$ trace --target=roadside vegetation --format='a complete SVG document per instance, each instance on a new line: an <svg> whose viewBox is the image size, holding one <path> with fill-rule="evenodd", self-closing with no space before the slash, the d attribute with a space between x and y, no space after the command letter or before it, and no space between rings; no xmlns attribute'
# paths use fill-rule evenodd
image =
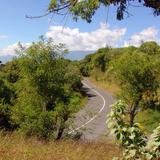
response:
<svg viewBox="0 0 160 160"><path fill-rule="evenodd" d="M82 60L80 64L80 68L82 75L90 78L92 82L93 82L100 87L104 88L112 93L118 99L125 101L129 107L129 116L128 120L129 120L132 127L133 121L141 121L147 133L151 133L149 132L152 131L153 127L158 125L160 121L160 96L159 98L160 90L159 85L160 61L159 63L160 55L160 46L155 42L145 42L138 48L131 46L123 48L108 48L110 47L100 49L95 53L91 54L87 56Z"/></svg>
<svg viewBox="0 0 160 160"><path fill-rule="evenodd" d="M19 54L19 58L16 58L10 62L0 66L0 129L4 131L4 133L11 132L18 132L23 134L26 136L34 136L40 139L59 139L70 136L68 134L69 127L71 129L74 116L74 112L75 113L80 110L82 106L86 102L85 97L81 90L82 85L81 82L81 76L78 68L70 61L63 58L63 56L67 51L63 44L54 45L51 39L46 40L42 37L39 42L33 43L30 47L26 49L20 43L17 52Z"/></svg>
<svg viewBox="0 0 160 160"><path fill-rule="evenodd" d="M113 48L106 48L98 50L96 53L89 55L83 60L81 62L81 71L84 76L91 77L98 83L96 84L102 84L106 83L106 88L109 89L109 85L111 85L111 88L115 86L119 89L113 90L115 89L109 90L115 95L118 100L116 103L111 106L111 111L107 117L107 124L110 129L112 134L114 134L118 144L122 147L123 157L116 157L113 159L128 160L134 160L138 159L149 160L156 160L160 159L160 101L160 60L160 46L155 42L145 42L138 48L132 46L125 48L111 49Z"/></svg>
<svg viewBox="0 0 160 160"><path fill-rule="evenodd" d="M160 66L160 46L154 42L146 42L137 48L132 46L124 48L111 48L109 47L100 49L95 53L89 55L79 62L73 62L62 57L68 52L63 44L55 45L51 39L45 39L41 37L40 41L32 44L29 48L24 48L20 43L17 52L20 56L14 59L10 62L0 65L0 128L1 132L0 139L0 159L70 159L79 160L84 159L88 160L92 159L99 160L109 160L114 157L130 160L139 158L150 160L160 158L159 142L160 136L160 130L159 126L160 120ZM77 141L80 137L82 133L78 133L73 136L68 135L68 131L73 127L74 115L86 104L86 98L82 88L82 76L90 78L93 82L111 92L119 101L111 106L111 111L108 116L107 121L108 126L118 141L116 141L120 148L112 142L91 142Z"/></svg>
<svg viewBox="0 0 160 160"><path fill-rule="evenodd" d="M40 141L35 138L29 138L27 139L22 136L17 136L17 134L15 135L1 136L0 139L0 160L14 160L12 159L19 160L83 160L111 160L115 156L121 156L121 152L118 146L110 143L108 142L93 142L75 141L71 140L51 141Z"/></svg>

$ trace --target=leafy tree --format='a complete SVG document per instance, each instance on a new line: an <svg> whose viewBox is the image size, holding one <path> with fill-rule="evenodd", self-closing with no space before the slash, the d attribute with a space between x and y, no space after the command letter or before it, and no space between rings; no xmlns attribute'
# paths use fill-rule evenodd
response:
<svg viewBox="0 0 160 160"><path fill-rule="evenodd" d="M124 13L130 14L128 12L128 7L131 6L136 6L137 2L136 0L62 0L64 1L58 0L50 0L49 6L48 7L48 11L45 15L39 16L38 17L46 16L47 15L51 13L59 14L63 14L68 13L68 11L73 15L75 20L80 16L81 18L86 20L87 22L91 22L92 17L95 13L98 8L102 5L106 7L112 5L116 6L117 8L117 18L118 20L122 20L124 16ZM139 4L146 7L152 8L153 10L154 15L160 15L160 4L159 0L147 0L141 1L143 0L138 0L138 4Z"/></svg>
<svg viewBox="0 0 160 160"><path fill-rule="evenodd" d="M112 76L114 81L120 86L121 90L119 94L119 97L127 103L128 107L129 105L128 111L130 114L130 126L132 126L137 112L138 112L140 106L144 106L144 101L145 103L146 96L149 96L146 98L153 98L151 95L156 94L157 90L159 87L159 82L158 78L157 69L158 65L157 64L152 62L152 60L148 55L140 53L135 52L131 54L123 54L122 56L117 59L113 60L110 64L110 71L108 72L113 73L109 75Z"/></svg>
<svg viewBox="0 0 160 160"><path fill-rule="evenodd" d="M72 118L73 114L78 111L81 97L80 91L81 85L81 77L78 73L78 69L74 66L67 60L63 59L63 54L65 54L66 50L62 44L54 45L51 39L47 40L41 39L40 41L31 45L28 49L24 50L20 53L19 64L21 68L20 73L21 78L17 83L17 100L12 111L12 119L22 132L28 135L35 135L40 138L51 138L60 139L68 129L71 124L68 124Z"/></svg>
<svg viewBox="0 0 160 160"><path fill-rule="evenodd" d="M102 48L98 50L96 54L97 54L94 58L94 66L100 68L101 71L104 72L105 72L107 66L110 60L110 53L109 55L110 51L109 53L110 48Z"/></svg>
<svg viewBox="0 0 160 160"><path fill-rule="evenodd" d="M126 160L134 160L138 159L149 160L158 160L160 157L160 125L156 128L154 129L152 134L149 136L147 136L142 132L140 124L136 123L134 123L132 127L129 124L126 120L126 116L128 115L127 107L128 108L127 104L121 101L119 101L112 105L111 106L111 111L108 115L107 123L109 128L111 129L111 133L115 135L118 141L122 147L123 155L121 158L116 157L115 159Z"/></svg>
<svg viewBox="0 0 160 160"><path fill-rule="evenodd" d="M160 124L158 127L154 129L152 135L151 133L150 140L148 142L146 148L145 146L146 153L145 153L148 160L158 159L157 160L160 158Z"/></svg>
<svg viewBox="0 0 160 160"><path fill-rule="evenodd" d="M147 139L146 137L140 128L140 124L136 123L134 123L131 127L130 124L126 121L126 117L128 114L128 105L121 101L119 101L112 105L111 106L111 112L106 116L108 117L107 120L108 127L111 129L111 133L115 135L120 144L123 148L123 155L122 159L125 160L139 159L141 158L143 154L143 150L147 143Z"/></svg>
<svg viewBox="0 0 160 160"><path fill-rule="evenodd" d="M94 58L95 54L91 54L89 55L88 55L81 61L80 70L82 74L82 75L87 77L91 75L90 74L94 67L93 56Z"/></svg>
<svg viewBox="0 0 160 160"><path fill-rule="evenodd" d="M7 63L3 66L2 71L4 73L2 73L5 78L6 79L8 83L14 83L18 81L20 77L19 78L20 74L19 76L20 69L19 66L18 61L19 60L16 59L12 60L13 61Z"/></svg>
<svg viewBox="0 0 160 160"><path fill-rule="evenodd" d="M154 55L159 54L160 56L160 47L157 43L153 41L148 41L150 42L146 42L141 45L139 49L140 51L150 55Z"/></svg>
<svg viewBox="0 0 160 160"><path fill-rule="evenodd" d="M120 57L123 53L127 53L130 54L134 52L137 48L132 46L124 48L110 48L110 47L98 49L94 54L87 55L80 63L80 70L83 76L88 76L92 75L92 71L96 69L98 69L100 71L105 72L107 71L109 66L109 62Z"/></svg>
<svg viewBox="0 0 160 160"><path fill-rule="evenodd" d="M0 129L9 130L10 130L14 127L13 126L11 122L10 115L11 117L12 98L14 97L14 91L10 89L7 85L5 85L4 81L0 79Z"/></svg>

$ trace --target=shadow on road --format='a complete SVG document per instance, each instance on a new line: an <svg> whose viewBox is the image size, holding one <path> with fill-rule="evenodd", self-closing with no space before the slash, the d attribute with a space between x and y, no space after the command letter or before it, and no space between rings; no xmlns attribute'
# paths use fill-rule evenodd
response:
<svg viewBox="0 0 160 160"><path fill-rule="evenodd" d="M90 93L90 89L84 86L83 86L81 90L82 90L83 94L84 94L89 98L98 96L96 94Z"/></svg>

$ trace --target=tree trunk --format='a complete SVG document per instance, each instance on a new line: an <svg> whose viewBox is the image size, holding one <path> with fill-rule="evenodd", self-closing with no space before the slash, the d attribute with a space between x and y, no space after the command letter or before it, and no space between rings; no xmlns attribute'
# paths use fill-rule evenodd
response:
<svg viewBox="0 0 160 160"><path fill-rule="evenodd" d="M130 113L130 127L132 127L134 123L135 113L136 112L132 110ZM136 106L135 108L137 108Z"/></svg>
<svg viewBox="0 0 160 160"><path fill-rule="evenodd" d="M57 137L56 140L57 140L61 139L64 129L64 127L60 127L58 131Z"/></svg>
<svg viewBox="0 0 160 160"><path fill-rule="evenodd" d="M62 121L58 130L57 139L56 137L57 140L61 139L62 136L65 128L65 124L68 119L68 114L64 114L63 117L63 123Z"/></svg>
<svg viewBox="0 0 160 160"><path fill-rule="evenodd" d="M130 127L132 127L134 123L135 115L136 117L136 112L138 108L140 100L141 100L142 96L140 95L139 97L135 102L132 109L131 108L130 115Z"/></svg>

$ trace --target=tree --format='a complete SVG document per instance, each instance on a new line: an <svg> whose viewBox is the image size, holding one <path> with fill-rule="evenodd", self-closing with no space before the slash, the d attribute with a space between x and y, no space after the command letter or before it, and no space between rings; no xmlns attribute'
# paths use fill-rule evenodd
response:
<svg viewBox="0 0 160 160"><path fill-rule="evenodd" d="M140 47L139 49L140 51L150 55L154 55L159 54L160 56L160 47L156 42L152 41L150 41L143 43Z"/></svg>
<svg viewBox="0 0 160 160"><path fill-rule="evenodd" d="M123 157L117 158L119 157L114 158L117 160L134 160L138 159L149 160L156 160L160 159L160 125L156 128L154 129L152 134L150 136L146 136L142 131L141 129L141 125L137 123L134 123L132 127L130 126L126 120L126 117L128 113L127 107L128 108L127 104L121 101L117 102L111 106L111 111L108 115L107 123L109 128L111 129L111 134L115 134L116 138L122 147L123 151Z"/></svg>
<svg viewBox="0 0 160 160"><path fill-rule="evenodd" d="M110 72L110 76L112 76L114 81L119 85L121 90L119 94L119 97L129 106L128 111L130 115L130 126L132 126L134 122L134 119L140 107L143 106L148 105L146 104L144 105L146 97L152 99L154 94L156 95L157 91L159 87L159 83L157 70L158 64L152 61L151 57L143 53L135 52L131 54L126 53L122 55L120 58L113 60L110 64Z"/></svg>
<svg viewBox="0 0 160 160"><path fill-rule="evenodd" d="M1 65L0 68L0 129L2 129L6 131L12 130L16 128L16 126L12 123L11 116L12 109L14 105L16 98L16 90L15 83L18 81L19 77L19 69L20 71L17 60L12 60L14 61L9 62L4 65Z"/></svg>
<svg viewBox="0 0 160 160"><path fill-rule="evenodd" d="M18 65L18 61L19 60L15 59L11 61L6 63L3 67L2 70L4 76L8 83L13 84L15 83L19 80L20 76L19 78L20 74L19 76L20 71L19 64Z"/></svg>
<svg viewBox="0 0 160 160"><path fill-rule="evenodd" d="M144 153L143 152L144 148L146 147L147 139L146 137L140 128L140 124L136 123L133 124L133 126L129 126L131 125L126 121L126 117L128 114L128 106L121 100L115 103L116 104L111 105L111 111L107 116L107 120L108 128L112 129L111 130L111 133L115 135L116 137L116 138L122 147L123 151L123 157L119 158L115 158L118 160L132 160L140 159Z"/></svg>
<svg viewBox="0 0 160 160"><path fill-rule="evenodd" d="M0 129L9 130L11 130L13 127L13 125L12 125L10 117L11 113L11 109L13 104L12 105L12 100L14 96L14 91L9 88L1 78L0 81Z"/></svg>
<svg viewBox="0 0 160 160"><path fill-rule="evenodd" d="M51 39L47 40L41 39L40 41L31 45L28 49L24 50L20 53L19 64L21 69L20 72L20 79L17 83L17 99L16 103L13 108L12 113L12 119L21 131L27 135L31 136L33 135L43 139L51 138L60 139L64 135L64 131L68 129L71 124L69 123L72 118L74 113L78 111L80 102L81 95L79 90L81 87L81 77L78 73L78 71L75 66L72 65L70 61L64 59L63 55L66 51L62 44L54 45Z"/></svg>
<svg viewBox="0 0 160 160"><path fill-rule="evenodd" d="M102 5L106 7L112 5L116 6L117 8L117 18L118 20L122 20L124 17L124 13L130 14L128 12L128 7L131 6L136 6L137 2L136 0L62 0L50 0L49 7L48 5L48 10L46 14L41 16L37 16L40 17L45 16L51 13L53 13L63 15L67 13L71 13L73 16L74 20L77 20L78 17L80 17L88 22L91 22L92 17L95 13L98 8ZM153 14L159 16L160 14L160 1L158 0L147 0L141 1L143 0L138 0L138 4L139 4L142 6L148 7L153 9Z"/></svg>

